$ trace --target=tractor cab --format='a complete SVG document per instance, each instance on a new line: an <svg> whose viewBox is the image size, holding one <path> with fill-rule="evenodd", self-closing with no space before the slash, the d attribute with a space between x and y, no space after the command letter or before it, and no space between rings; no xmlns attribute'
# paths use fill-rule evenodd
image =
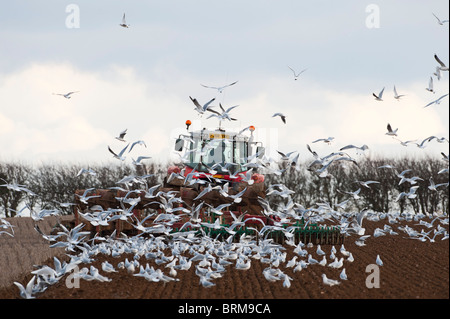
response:
<svg viewBox="0 0 450 319"><path fill-rule="evenodd" d="M253 135L254 127L250 127L251 136L228 131L221 129L213 130L209 130L205 128L199 131L191 132L187 135L180 135L175 144L175 150L179 152L185 151L184 153L185 165L191 169L200 172L209 173L213 170L217 174L225 177L233 176L239 173L247 171L249 169L247 165L255 156L251 155L261 156L264 155L264 148L260 142L253 142Z"/></svg>

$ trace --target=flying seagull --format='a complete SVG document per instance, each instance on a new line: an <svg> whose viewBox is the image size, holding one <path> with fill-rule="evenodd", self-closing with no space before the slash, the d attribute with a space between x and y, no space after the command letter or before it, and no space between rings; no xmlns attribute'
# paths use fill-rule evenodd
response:
<svg viewBox="0 0 450 319"><path fill-rule="evenodd" d="M434 17L438 20L438 24L441 25L445 24L443 23L447 23L450 21L448 20L441 20L433 13L432 13Z"/></svg>
<svg viewBox="0 0 450 319"><path fill-rule="evenodd" d="M286 124L286 116L281 113L275 113L272 117L280 116L280 117L284 124Z"/></svg>
<svg viewBox="0 0 450 319"><path fill-rule="evenodd" d="M116 139L120 141L125 142L124 137L126 135L127 131L127 129L126 129L120 133L118 137L115 137Z"/></svg>
<svg viewBox="0 0 450 319"><path fill-rule="evenodd" d="M394 98L398 100L399 101L401 97L405 96L403 95L399 95L397 92L395 85L394 86Z"/></svg>
<svg viewBox="0 0 450 319"><path fill-rule="evenodd" d="M428 88L426 88L426 90L433 93L434 94L435 92L433 88L433 79L434 78L430 77Z"/></svg>
<svg viewBox="0 0 450 319"><path fill-rule="evenodd" d="M436 61L440 64L440 67L439 67L441 71L449 71L448 65L447 67L439 58L435 53L434 57Z"/></svg>
<svg viewBox="0 0 450 319"><path fill-rule="evenodd" d="M216 99L214 98L212 99L202 106L197 100L197 99L190 97L191 101L193 102L196 107L195 109L198 113L203 114L208 110L209 111L214 113L219 114L218 112L211 109L209 109L210 104Z"/></svg>
<svg viewBox="0 0 450 319"><path fill-rule="evenodd" d="M375 98L375 100L379 101L383 101L382 98L382 97L384 90L384 86L383 88L377 96L374 92L373 95Z"/></svg>
<svg viewBox="0 0 450 319"><path fill-rule="evenodd" d="M125 14L125 13L123 14L122 23L118 25L120 25L120 26L125 28L129 28L130 25L126 23Z"/></svg>
<svg viewBox="0 0 450 319"><path fill-rule="evenodd" d="M112 153L114 157L122 161L126 160L125 159L125 156L123 156L124 153L127 148L128 148L129 144L128 143L126 147L121 150L119 154L117 154L113 151L112 151L110 147L108 145L108 150Z"/></svg>
<svg viewBox="0 0 450 319"><path fill-rule="evenodd" d="M53 93L53 95L59 95L65 97L66 99L70 99L72 94L80 92L78 91L71 91L73 92L69 92L65 94L57 93Z"/></svg>
<svg viewBox="0 0 450 319"><path fill-rule="evenodd" d="M303 69L303 70L297 73L296 72L294 69L289 66L287 67L293 72L294 76L294 80L297 80L300 75L308 69Z"/></svg>
<svg viewBox="0 0 450 319"><path fill-rule="evenodd" d="M324 143L331 144L332 140L335 138L333 137L327 137L329 138L324 138L318 139L314 141L311 142L313 143L317 143L315 142L323 141Z"/></svg>
<svg viewBox="0 0 450 319"><path fill-rule="evenodd" d="M220 93L222 93L224 89L237 83L239 81L234 81L236 82L219 87L214 87L208 86L201 84L203 87L208 88L215 89Z"/></svg>
<svg viewBox="0 0 450 319"><path fill-rule="evenodd" d="M441 103L441 99L446 98L444 97L448 96L448 94L446 94L440 97L436 100L433 101L429 103L425 106L423 107L425 108L433 104L436 104L437 105Z"/></svg>
<svg viewBox="0 0 450 319"><path fill-rule="evenodd" d="M394 130L392 128L390 124L388 122L387 127L388 132L384 134L391 136L397 136L397 134L398 128Z"/></svg>

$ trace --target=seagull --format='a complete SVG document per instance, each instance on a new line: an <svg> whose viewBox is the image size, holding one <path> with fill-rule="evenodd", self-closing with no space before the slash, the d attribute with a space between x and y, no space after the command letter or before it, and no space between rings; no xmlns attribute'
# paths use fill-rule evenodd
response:
<svg viewBox="0 0 450 319"><path fill-rule="evenodd" d="M95 176L96 174L96 172L91 169L87 168L89 169L81 168L77 175L77 177L83 174L88 173L86 174Z"/></svg>
<svg viewBox="0 0 450 319"><path fill-rule="evenodd" d="M405 96L403 95L399 95L397 92L395 85L394 86L394 98L398 100L399 101L401 97Z"/></svg>
<svg viewBox="0 0 450 319"><path fill-rule="evenodd" d="M379 266L383 266L383 263L379 255L377 255L376 262L377 265Z"/></svg>
<svg viewBox="0 0 450 319"><path fill-rule="evenodd" d="M353 148L363 151L367 150L368 149L370 148L368 146L364 144L363 146L359 147L352 145L348 145L341 148L340 151Z"/></svg>
<svg viewBox="0 0 450 319"><path fill-rule="evenodd" d="M123 142L127 142L124 140L124 138L127 132L127 129L124 130L120 133L118 137L114 137L118 140Z"/></svg>
<svg viewBox="0 0 450 319"><path fill-rule="evenodd" d="M397 136L397 134L398 128L394 130L392 130L392 128L390 124L388 122L387 127L388 132L386 133L385 134L385 135L392 136Z"/></svg>
<svg viewBox="0 0 450 319"><path fill-rule="evenodd" d="M202 84L200 85L206 88L216 89L219 93L222 93L224 89L233 85L237 83L239 81L234 81L236 82L219 87L215 87L207 86Z"/></svg>
<svg viewBox="0 0 450 319"><path fill-rule="evenodd" d="M369 184L373 184L375 183L379 184L381 182L377 181L356 181L356 183L358 183L362 186L367 187L365 188L370 188Z"/></svg>
<svg viewBox="0 0 450 319"><path fill-rule="evenodd" d="M147 147L145 141L141 140L140 140L133 142L128 152L128 153L131 152L131 151L135 145L144 145L142 146Z"/></svg>
<svg viewBox="0 0 450 319"><path fill-rule="evenodd" d="M428 88L426 88L426 90L433 93L434 94L435 92L433 88L433 79L434 78L430 77Z"/></svg>
<svg viewBox="0 0 450 319"><path fill-rule="evenodd" d="M70 99L72 94L80 92L78 91L72 91L70 92L69 92L65 94L57 93L53 93L53 95L58 95L62 96L67 99Z"/></svg>
<svg viewBox="0 0 450 319"><path fill-rule="evenodd" d="M142 166L143 164L142 165L141 161L146 159L150 159L152 157L146 156L139 156L136 160L132 159L133 161L132 163L137 166Z"/></svg>
<svg viewBox="0 0 450 319"><path fill-rule="evenodd" d="M294 69L289 66L287 67L293 72L294 76L294 80L297 80L300 75L308 69L303 69L303 70L297 73L296 72Z"/></svg>
<svg viewBox="0 0 450 319"><path fill-rule="evenodd" d="M439 58L436 54L434 56L435 60L439 63L440 67L438 68L442 71L449 71L448 65L447 67Z"/></svg>
<svg viewBox="0 0 450 319"><path fill-rule="evenodd" d="M383 101L382 98L382 97L384 90L384 86L383 88L377 96L374 92L373 95L375 98L375 100L379 101Z"/></svg>
<svg viewBox="0 0 450 319"><path fill-rule="evenodd" d="M439 25L444 25L442 24L447 23L450 21L448 20L441 20L433 13L432 12L433 16L437 19Z"/></svg>
<svg viewBox="0 0 450 319"><path fill-rule="evenodd" d="M284 124L286 124L286 116L281 113L275 113L272 117L280 116L280 117Z"/></svg>
<svg viewBox="0 0 450 319"><path fill-rule="evenodd" d="M126 23L125 14L124 12L122 19L122 23L118 25L120 25L120 26L125 28L129 28L130 25Z"/></svg>
<svg viewBox="0 0 450 319"><path fill-rule="evenodd" d="M436 76L439 81L441 78L441 74L440 70L441 71L439 66L436 66L436 71L432 74Z"/></svg>
<svg viewBox="0 0 450 319"><path fill-rule="evenodd" d="M330 145L332 140L335 138L333 137L327 137L329 138L324 138L318 139L314 141L311 142L314 143L321 141Z"/></svg>
<svg viewBox="0 0 450 319"><path fill-rule="evenodd" d="M108 145L108 150L113 154L114 158L116 158L122 161L126 160L125 159L125 155L124 157L123 154L128 147L129 145L128 143L126 147L121 150L119 154L117 154L113 151L112 151L110 147Z"/></svg>
<svg viewBox="0 0 450 319"><path fill-rule="evenodd" d="M322 274L323 282L325 284L330 286L339 285L340 283L339 281L330 279L324 274Z"/></svg>
<svg viewBox="0 0 450 319"><path fill-rule="evenodd" d="M197 100L197 99L190 97L191 101L195 104L196 108L193 110L195 110L200 114L204 114L207 110L214 113L218 114L218 112L213 110L209 109L209 105L216 99L214 98L212 99L202 106L200 104Z"/></svg>
<svg viewBox="0 0 450 319"><path fill-rule="evenodd" d="M20 283L16 282L13 283L20 289L20 296L25 299L34 299L34 297L32 295L33 288L35 280L36 280L36 276L33 276L31 280L27 283L26 288Z"/></svg>
<svg viewBox="0 0 450 319"><path fill-rule="evenodd" d="M425 106L423 107L425 108L433 104L436 104L437 105L441 103L441 99L446 98L444 97L448 96L448 94L444 94L446 95L443 95L436 100L433 101L429 103Z"/></svg>
<svg viewBox="0 0 450 319"><path fill-rule="evenodd" d="M347 277L345 267L340 274L340 279L343 280L347 280Z"/></svg>

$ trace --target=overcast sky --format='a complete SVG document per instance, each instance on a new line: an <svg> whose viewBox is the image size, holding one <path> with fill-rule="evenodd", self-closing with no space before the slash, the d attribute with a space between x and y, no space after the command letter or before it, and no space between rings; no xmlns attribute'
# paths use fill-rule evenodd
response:
<svg viewBox="0 0 450 319"><path fill-rule="evenodd" d="M447 0L423 1L367 1L355 0L335 1L263 0L239 1L192 0L138 1L32 1L17 0L0 3L0 161L102 163L116 161L107 150L108 145L118 153L126 144L113 138L126 128L128 141L144 140L148 148L138 145L127 156L127 161L140 156L151 156L155 162L173 158L174 137L185 131L185 120L193 121L192 129L217 127L218 120L198 117L189 95L204 103L215 97L214 107L220 102L224 107L240 105L230 113L239 121L225 123L236 130L251 125L256 127L255 135L272 151L298 151L303 159L310 157L305 144L310 144L319 154L326 155L348 144L369 146L368 156L428 155L440 157L440 151L448 154L449 144L433 142L423 150L414 146L404 147L397 140L385 135L387 123L398 129L398 139L421 141L428 136L449 137L449 96L438 105L423 106L449 92L448 70L439 81L433 74L437 65L434 54L449 66L449 23L440 26L433 13L443 20L448 19L449 4ZM220 93L200 85L221 86L235 81L239 82ZM335 137L332 145L312 143L317 138ZM286 114L287 125L272 116L276 111ZM307 69L296 81L288 65L298 71ZM434 79L435 94L426 91L430 77ZM385 87L382 102L374 100L372 93L378 93ZM399 102L393 98L393 85L403 96ZM52 93L66 93L79 90L69 99ZM124 12L129 28L119 27Z"/></svg>

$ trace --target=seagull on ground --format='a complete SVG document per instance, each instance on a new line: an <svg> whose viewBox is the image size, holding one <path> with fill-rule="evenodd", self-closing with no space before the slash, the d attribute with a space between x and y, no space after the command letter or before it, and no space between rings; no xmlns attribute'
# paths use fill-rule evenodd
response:
<svg viewBox="0 0 450 319"><path fill-rule="evenodd" d="M330 286L339 285L340 283L339 281L327 278L328 277L324 274L322 274L323 283Z"/></svg>
<svg viewBox="0 0 450 319"><path fill-rule="evenodd" d="M383 263L379 255L377 255L376 260L376 264L379 266L383 266Z"/></svg>
<svg viewBox="0 0 450 319"><path fill-rule="evenodd" d="M383 88L377 96L374 92L373 95L375 98L375 100L379 101L383 101L382 98L383 93L385 88L383 86Z"/></svg>
<svg viewBox="0 0 450 319"><path fill-rule="evenodd" d="M122 23L119 24L120 26L125 28L129 28L130 25L126 23L125 14L124 12L122 19Z"/></svg>
<svg viewBox="0 0 450 319"><path fill-rule="evenodd" d="M300 75L308 69L303 69L303 70L297 73L296 72L294 69L289 66L287 67L293 72L294 76L294 80L297 80Z"/></svg>
<svg viewBox="0 0 450 319"><path fill-rule="evenodd" d="M284 114L280 113L275 113L272 117L280 116L280 117L284 124L286 124L286 116Z"/></svg>
<svg viewBox="0 0 450 319"><path fill-rule="evenodd" d="M235 81L235 82L222 86L218 87L207 86L202 84L200 85L206 88L214 89L218 91L220 93L222 93L224 89L233 85L237 83L239 81Z"/></svg>

